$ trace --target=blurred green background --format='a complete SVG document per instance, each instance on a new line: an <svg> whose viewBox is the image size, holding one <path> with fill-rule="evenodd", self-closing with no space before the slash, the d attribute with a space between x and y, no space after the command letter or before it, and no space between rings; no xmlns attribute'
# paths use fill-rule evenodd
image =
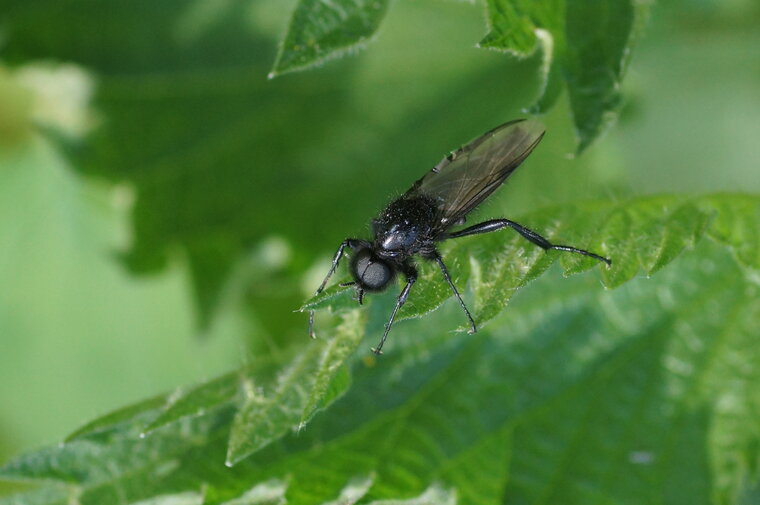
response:
<svg viewBox="0 0 760 505"><path fill-rule="evenodd" d="M365 234L367 222L390 198L401 192L448 151L506 119L518 117L537 95L539 57L519 61L474 47L485 31L482 5L434 0L395 1L377 37L364 51L306 72L265 79L294 2L280 0L196 2L4 2L0 13L0 459L59 440L82 423L109 410L229 370L254 356L302 344L306 336L304 314L292 313L319 282L334 249L344 237ZM545 118L549 131L541 146L480 215L513 215L549 203L640 193L760 190L760 6L753 0L685 0L655 4L625 81L625 102L618 124L578 159L569 157L575 145L566 103L560 103Z"/></svg>

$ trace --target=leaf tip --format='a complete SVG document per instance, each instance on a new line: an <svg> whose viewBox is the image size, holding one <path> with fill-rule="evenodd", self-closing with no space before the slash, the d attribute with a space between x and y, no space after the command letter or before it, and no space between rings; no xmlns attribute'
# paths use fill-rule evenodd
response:
<svg viewBox="0 0 760 505"><path fill-rule="evenodd" d="M302 417L297 426L296 431L297 434L300 434L307 425L307 420L303 414Z"/></svg>
<svg viewBox="0 0 760 505"><path fill-rule="evenodd" d="M262 445L254 449L247 448L243 448L231 446L228 449L224 464L228 468L232 468L241 461L249 456L264 446Z"/></svg>

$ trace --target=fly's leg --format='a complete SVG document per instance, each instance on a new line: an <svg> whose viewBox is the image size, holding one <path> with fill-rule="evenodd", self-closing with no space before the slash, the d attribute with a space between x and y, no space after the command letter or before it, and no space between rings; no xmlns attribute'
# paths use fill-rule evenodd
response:
<svg viewBox="0 0 760 505"><path fill-rule="evenodd" d="M386 340L395 318L398 311L406 301L413 286L417 279L417 271L412 265L408 263L402 266L404 275L406 276L407 282L403 289L399 295L395 306L388 322L385 326L385 331L377 347L372 349L372 352L378 355L382 354L382 348Z"/></svg>
<svg viewBox="0 0 760 505"><path fill-rule="evenodd" d="M315 292L315 296L321 293L324 289L328 281L335 271L344 253L345 248L348 247L354 249L362 245L363 241L356 239L349 239L351 238L345 240L341 243L334 256L331 267L326 276L319 287ZM314 310L309 310L309 327L308 331L311 338L316 338L313 328L314 318Z"/></svg>
<svg viewBox="0 0 760 505"><path fill-rule="evenodd" d="M505 219L497 219L483 222L453 233L448 234L445 238L457 238L477 234L492 232L508 227L513 229L529 241L546 250L552 249L576 253L591 257L607 264L611 266L612 261L610 259L588 251L570 246L553 244L536 232L525 227L515 222Z"/></svg>
<svg viewBox="0 0 760 505"><path fill-rule="evenodd" d="M440 268L445 279L451 288L457 298L469 321L471 326L469 333L475 333L477 329L476 325L471 315L458 291L451 279L450 275L447 268L444 263L442 258L439 253L435 251L434 259L436 260Z"/></svg>

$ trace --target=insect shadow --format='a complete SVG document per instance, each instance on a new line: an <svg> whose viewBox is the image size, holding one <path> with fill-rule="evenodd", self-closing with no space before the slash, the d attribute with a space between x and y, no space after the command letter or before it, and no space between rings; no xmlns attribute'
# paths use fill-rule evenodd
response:
<svg viewBox="0 0 760 505"><path fill-rule="evenodd" d="M354 280L345 284L355 286L358 302L362 304L365 292L383 292L400 272L407 280L398 297L379 344L371 351L380 355L398 311L405 303L418 276L413 257L418 256L437 263L444 278L452 290L470 323L470 333L476 332L477 328L472 316L460 295L436 246L441 241L512 228L530 242L546 250L553 249L585 255L611 265L611 260L597 254L571 246L554 244L536 232L508 219L495 219L482 222L457 231L450 230L463 223L466 216L503 184L506 180L534 149L543 137L545 130L542 124L535 120L518 119L500 125L446 156L406 192L388 205L371 223L373 236L371 240L348 238L341 243L336 252L329 271L315 294L321 294L348 247L351 251L350 272ZM309 312L309 335L314 338L314 310Z"/></svg>

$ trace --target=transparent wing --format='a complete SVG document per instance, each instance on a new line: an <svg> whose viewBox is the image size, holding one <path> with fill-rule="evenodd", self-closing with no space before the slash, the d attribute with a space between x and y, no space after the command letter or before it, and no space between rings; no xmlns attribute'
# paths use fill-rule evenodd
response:
<svg viewBox="0 0 760 505"><path fill-rule="evenodd" d="M532 151L544 135L545 130L542 124L535 120L520 119L506 123L497 127L445 157L433 169L414 184L409 193L421 194L434 200L437 204L440 215L441 231L454 224L477 206L502 184Z"/></svg>

